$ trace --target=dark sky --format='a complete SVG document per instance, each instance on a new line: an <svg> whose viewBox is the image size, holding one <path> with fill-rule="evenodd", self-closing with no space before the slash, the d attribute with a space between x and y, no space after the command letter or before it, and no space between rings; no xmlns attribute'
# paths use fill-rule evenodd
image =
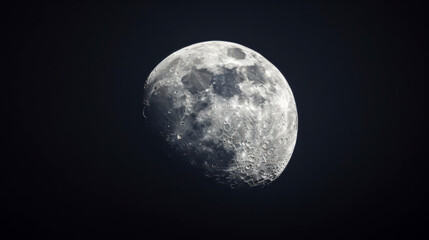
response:
<svg viewBox="0 0 429 240"><path fill-rule="evenodd" d="M424 6L409 2L383 1L363 1L330 3L295 1L246 1L241 3L216 1L170 2L153 0L122 3L85 4L33 3L18 2L2 7L2 26L3 54L2 67L3 171L2 178L5 183L1 216L6 222L6 231L12 238L49 239L146 239L150 235L173 238L186 237L200 239L210 236L225 239L279 238L284 239L346 239L399 238L422 239L428 235L428 197L426 138L427 123L425 118L426 102L425 74L427 65L427 44ZM190 44L209 40L221 40L239 43L261 53L283 73L292 88L298 109L299 125L297 144L291 160L280 178L268 187L248 190L232 190L214 183L167 157L159 141L148 133L142 117L143 87L145 79L156 65L171 53Z"/></svg>

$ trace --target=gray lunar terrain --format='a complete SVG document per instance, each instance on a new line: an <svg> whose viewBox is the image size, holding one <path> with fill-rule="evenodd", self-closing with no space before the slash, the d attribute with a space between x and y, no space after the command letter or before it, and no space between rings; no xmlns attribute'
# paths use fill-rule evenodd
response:
<svg viewBox="0 0 429 240"><path fill-rule="evenodd" d="M257 52L238 44L220 41L209 41L192 45L175 52L162 61L150 74L145 84L143 115L150 124L175 151L208 176L233 187L242 186L255 186L268 184L280 176L290 159L296 143L298 124L297 109L291 89L286 80L277 68Z"/></svg>

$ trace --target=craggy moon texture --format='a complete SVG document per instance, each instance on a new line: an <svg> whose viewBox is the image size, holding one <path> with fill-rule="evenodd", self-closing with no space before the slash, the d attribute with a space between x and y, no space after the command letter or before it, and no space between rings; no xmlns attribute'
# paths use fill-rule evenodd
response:
<svg viewBox="0 0 429 240"><path fill-rule="evenodd" d="M277 68L257 52L238 44L221 41L209 41L191 45L173 53L162 61L150 74L145 85L143 115L154 130L172 147L174 152L202 171L206 175L232 187L265 185L275 180L282 173L290 159L296 142L298 125L297 111L293 94L286 80Z"/></svg>

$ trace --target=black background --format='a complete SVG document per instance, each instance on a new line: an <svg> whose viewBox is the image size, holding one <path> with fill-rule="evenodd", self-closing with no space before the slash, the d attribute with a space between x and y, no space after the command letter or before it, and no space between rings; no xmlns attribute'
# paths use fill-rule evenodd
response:
<svg viewBox="0 0 429 240"><path fill-rule="evenodd" d="M425 104L426 39L425 6L412 3L362 1L333 3L292 1L266 1L224 2L220 1L172 2L155 1L95 4L42 2L36 3L18 2L4 6L2 10L3 61L2 65L3 149L2 166L4 187L2 214L8 238L59 239L146 239L150 236L176 238L185 237L202 239L210 237L246 239L275 237L285 239L330 238L355 239L384 237L422 239L428 235L427 206L428 185L425 178L427 168ZM222 40L236 42L259 52L274 64L285 76L294 92L299 118L298 140L291 161L279 179L266 188L233 190L214 183L167 157L157 138L147 132L142 115L143 87L145 79L156 65L174 51L191 44L210 40Z"/></svg>

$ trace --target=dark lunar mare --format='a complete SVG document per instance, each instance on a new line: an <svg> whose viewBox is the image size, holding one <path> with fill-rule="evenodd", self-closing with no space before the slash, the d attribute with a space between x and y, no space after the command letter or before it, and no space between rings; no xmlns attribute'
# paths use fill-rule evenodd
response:
<svg viewBox="0 0 429 240"><path fill-rule="evenodd" d="M245 58L246 56L246 54L239 48L229 48L227 52L227 56L240 60Z"/></svg>
<svg viewBox="0 0 429 240"><path fill-rule="evenodd" d="M185 89L189 91L192 94L198 94L213 85L213 91L217 94L227 99L231 98L233 96L242 93L238 85L241 82L245 79L244 76L239 73L236 68L230 69L226 68L222 68L222 74L215 74L211 72L206 69L197 69L193 68L191 72L182 77L181 81Z"/></svg>
<svg viewBox="0 0 429 240"><path fill-rule="evenodd" d="M227 99L239 94L242 92L240 89L238 84L243 81L244 81L244 77L238 72L236 68L230 69L226 68L222 68L223 72L222 74L213 75L211 79L211 83L213 84L213 89L215 93Z"/></svg>
<svg viewBox="0 0 429 240"><path fill-rule="evenodd" d="M266 83L267 81L264 76L265 69L262 67L255 64L255 65L250 66L246 67L246 72L247 78L255 84L259 84L262 85Z"/></svg>
<svg viewBox="0 0 429 240"><path fill-rule="evenodd" d="M182 82L184 87L192 94L197 94L202 91L210 87L210 80L213 75L213 74L206 69L197 69L193 68L191 72L182 77L181 82Z"/></svg>

